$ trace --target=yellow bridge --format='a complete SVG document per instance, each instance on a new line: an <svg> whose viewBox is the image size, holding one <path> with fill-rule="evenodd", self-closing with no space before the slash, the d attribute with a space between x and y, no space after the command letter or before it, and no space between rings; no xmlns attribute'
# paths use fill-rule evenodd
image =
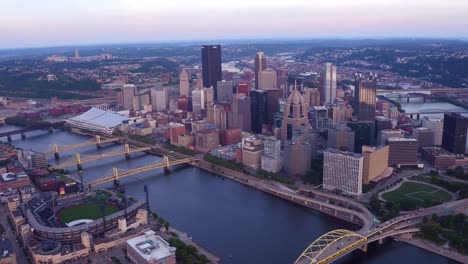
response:
<svg viewBox="0 0 468 264"><path fill-rule="evenodd" d="M100 148L102 144L110 142L122 142L126 139L124 138L119 137L109 138L104 138L98 135L96 135L96 136L84 142L72 145L63 145L53 144L53 147L51 151L45 152L46 155L50 155L54 154L55 158L58 159L59 157L59 153L91 145L95 145L99 148Z"/></svg>
<svg viewBox="0 0 468 264"><path fill-rule="evenodd" d="M165 156L156 161L146 166L134 169L127 169L113 168L101 178L88 183L87 184L89 188L90 188L96 185L102 184L107 182L111 182L118 183L122 178L131 176L132 175L152 170L160 168L164 168L164 170L168 172L170 167L176 165L194 162L194 159L189 158L181 159L177 159Z"/></svg>
<svg viewBox="0 0 468 264"><path fill-rule="evenodd" d="M76 165L79 171L83 170L82 169L82 164L88 162L101 159L115 156L120 155L124 155L128 159L131 153L139 152L151 150L151 147L141 147L139 148L131 146L127 144L122 145L117 148L109 152L103 154L95 155L90 155L76 154L66 161L60 164L50 167L50 169L62 169L67 167Z"/></svg>

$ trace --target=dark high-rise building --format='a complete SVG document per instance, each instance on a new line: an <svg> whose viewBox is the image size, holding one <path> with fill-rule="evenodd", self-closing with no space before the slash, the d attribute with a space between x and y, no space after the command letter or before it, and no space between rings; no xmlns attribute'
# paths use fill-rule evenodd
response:
<svg viewBox="0 0 468 264"><path fill-rule="evenodd" d="M251 92L250 90L251 108L251 128L254 133L261 134L262 132L262 125L266 123L267 117L267 95L266 91L262 90L252 90Z"/></svg>
<svg viewBox="0 0 468 264"><path fill-rule="evenodd" d="M214 89L214 100L217 101L217 82L222 80L221 55L221 45L202 45L202 71L203 85L208 88L212 86Z"/></svg>
<svg viewBox="0 0 468 264"><path fill-rule="evenodd" d="M443 132L442 141L442 147L447 150L457 155L461 155L465 153L466 143L466 137L468 121L468 118L456 113L445 113L444 116Z"/></svg>
<svg viewBox="0 0 468 264"><path fill-rule="evenodd" d="M283 91L280 89L266 89L267 97L267 118L266 123L271 127L274 123L274 116L279 110L279 105L278 101L281 97L282 99Z"/></svg>
<svg viewBox="0 0 468 264"><path fill-rule="evenodd" d="M375 122L365 122L360 121L356 122L348 122L347 125L349 127L355 132L354 151L354 152L359 153L361 153L363 145L367 145L371 146L375 145L375 137L374 139L375 131Z"/></svg>
<svg viewBox="0 0 468 264"><path fill-rule="evenodd" d="M361 75L357 76L355 83L355 95L354 99L355 105L355 114L358 118L359 121L370 121L375 122L376 100L376 96L377 78L371 74L371 75L365 77Z"/></svg>
<svg viewBox="0 0 468 264"><path fill-rule="evenodd" d="M255 59L255 89L260 89L259 86L259 82L260 74L258 74L266 69L266 58L263 52L257 52Z"/></svg>

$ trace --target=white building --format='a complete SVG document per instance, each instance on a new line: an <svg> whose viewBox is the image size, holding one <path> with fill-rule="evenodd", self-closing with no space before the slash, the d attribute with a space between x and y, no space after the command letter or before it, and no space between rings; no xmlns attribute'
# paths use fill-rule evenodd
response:
<svg viewBox="0 0 468 264"><path fill-rule="evenodd" d="M198 89L193 90L192 93L192 112L195 114L200 114L202 110L204 107L204 95L203 91L197 88Z"/></svg>
<svg viewBox="0 0 468 264"><path fill-rule="evenodd" d="M184 69L182 69L182 70L179 77L179 82L180 96L184 96L187 98L189 98L189 73Z"/></svg>
<svg viewBox="0 0 468 264"><path fill-rule="evenodd" d="M422 127L424 127L428 128L433 131L434 135L434 140L433 145L437 146L441 146L442 145L443 127L444 122L443 119L436 119L425 117L422 120Z"/></svg>
<svg viewBox="0 0 468 264"><path fill-rule="evenodd" d="M261 169L267 171L271 172L276 173L280 171L283 165L283 158L281 155L281 141L273 137L268 137L264 139L264 149L263 154L261 158Z"/></svg>
<svg viewBox="0 0 468 264"><path fill-rule="evenodd" d="M218 81L217 84L217 101L220 102L232 102L233 98L233 83L232 81L228 81L222 80L224 81Z"/></svg>
<svg viewBox="0 0 468 264"><path fill-rule="evenodd" d="M168 106L168 95L166 89L162 88L164 89L157 90L159 89L151 89L151 98L152 110L158 112L167 110Z"/></svg>
<svg viewBox="0 0 468 264"><path fill-rule="evenodd" d="M127 255L132 263L142 264L151 263L155 263L176 264L176 258L175 256L176 248L169 245L169 243L159 236L155 235L154 231L151 230L144 233L144 235L130 239L126 243Z"/></svg>
<svg viewBox="0 0 468 264"><path fill-rule="evenodd" d="M128 118L113 112L102 110L94 107L82 114L65 120L69 126L82 129L86 129L92 131L101 132L111 134L115 128L121 125L123 121L129 120Z"/></svg>
<svg viewBox="0 0 468 264"><path fill-rule="evenodd" d="M327 190L339 190L346 194L354 196L358 196L362 194L362 181L363 175L364 157L360 154L350 152L346 152L330 149L324 151L323 180L323 188Z"/></svg>
<svg viewBox="0 0 468 264"><path fill-rule="evenodd" d="M336 66L332 65L332 63L325 63L325 68L322 74L322 90L320 91L323 99L325 103L332 104L336 96L337 75L336 74Z"/></svg>

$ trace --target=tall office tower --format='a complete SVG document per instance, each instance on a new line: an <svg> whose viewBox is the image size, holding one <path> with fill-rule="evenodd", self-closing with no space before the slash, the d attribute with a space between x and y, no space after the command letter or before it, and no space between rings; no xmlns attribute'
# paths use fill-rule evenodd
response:
<svg viewBox="0 0 468 264"><path fill-rule="evenodd" d="M392 137L387 139L387 144L389 147L389 165L400 167L398 166L402 165L418 165L418 141L413 138L396 138Z"/></svg>
<svg viewBox="0 0 468 264"><path fill-rule="evenodd" d="M229 126L233 128L239 127L242 131L251 131L251 102L250 97L244 96L246 95L240 94L242 95L238 95L234 96L232 105L232 109L233 115L232 122Z"/></svg>
<svg viewBox="0 0 468 264"><path fill-rule="evenodd" d="M202 45L202 71L203 83L204 87L213 87L214 91L214 101L218 100L217 99L217 82L222 80L221 55L221 45Z"/></svg>
<svg viewBox="0 0 468 264"><path fill-rule="evenodd" d="M264 139L264 151L261 160L261 168L266 171L273 172L275 173L280 171L282 167L282 161L283 157L281 155L281 141L276 139L275 137L268 137Z"/></svg>
<svg viewBox="0 0 468 264"><path fill-rule="evenodd" d="M200 114L202 110L202 106L204 105L204 95L203 91L198 88L196 88L196 89L192 91L192 112L195 114Z"/></svg>
<svg viewBox="0 0 468 264"><path fill-rule="evenodd" d="M75 49L74 57L75 59L79 59L80 57L80 55L78 49Z"/></svg>
<svg viewBox="0 0 468 264"><path fill-rule="evenodd" d="M316 157L317 147L317 135L313 131L309 124L302 125L293 131L292 138L284 142L285 158L283 163L287 176L303 175L310 169L311 165L312 158Z"/></svg>
<svg viewBox="0 0 468 264"><path fill-rule="evenodd" d="M258 73L259 78L258 85L260 88L258 89L264 90L266 89L277 88L277 78L276 71L270 70L265 70Z"/></svg>
<svg viewBox="0 0 468 264"><path fill-rule="evenodd" d="M266 123L269 127L274 125L274 114L279 111L279 108L278 99L282 98L283 93L281 89L266 89L267 97L267 118Z"/></svg>
<svg viewBox="0 0 468 264"><path fill-rule="evenodd" d="M151 89L151 98L152 110L155 111L160 112L158 111L163 111L167 110L168 106L168 95L166 89L161 89L159 90L155 89Z"/></svg>
<svg viewBox="0 0 468 264"><path fill-rule="evenodd" d="M357 153L361 153L363 144L364 145L371 145L371 146L375 145L375 123L374 121L370 122L360 121L356 121L358 122L348 122L347 124L355 133L355 140L354 151Z"/></svg>
<svg viewBox="0 0 468 264"><path fill-rule="evenodd" d="M381 179L391 175L391 170L387 170L388 166L389 154L389 146L382 146L378 147L368 146L362 146L362 155L364 156L363 179L363 184L369 184L369 182L375 180L377 181Z"/></svg>
<svg viewBox="0 0 468 264"><path fill-rule="evenodd" d="M228 104L222 103L224 104L219 103L214 105L214 123L217 129L224 130L228 128L229 120L232 116L230 104Z"/></svg>
<svg viewBox="0 0 468 264"><path fill-rule="evenodd" d="M182 69L182 70L179 77L179 82L180 96L184 96L187 98L189 98L189 73L184 69Z"/></svg>
<svg viewBox="0 0 468 264"><path fill-rule="evenodd" d="M206 105L206 109L207 119L208 123L213 124L215 123L214 110L215 105L212 103Z"/></svg>
<svg viewBox="0 0 468 264"><path fill-rule="evenodd" d="M441 146L442 144L442 140L444 125L444 120L442 119L433 119L428 117L424 117L422 120L422 127L425 127L431 130L434 134L434 138L433 145L437 146Z"/></svg>
<svg viewBox="0 0 468 264"><path fill-rule="evenodd" d="M338 99L337 97L336 102L337 102L334 106L333 105L329 111L330 114L331 112L331 118L333 126L335 126L339 123L346 121L347 121L346 115L346 111L347 109L345 103L342 99Z"/></svg>
<svg viewBox="0 0 468 264"><path fill-rule="evenodd" d="M419 150L422 151L422 148L428 147L432 147L433 145L434 137L434 133L430 129L423 127L418 127L414 129L413 128L413 132L412 137L418 140L418 142Z"/></svg>
<svg viewBox="0 0 468 264"><path fill-rule="evenodd" d="M279 69L281 70L277 70L277 84L278 88L282 88L284 84L286 87L287 85L287 79L288 81L287 74L288 74L286 69Z"/></svg>
<svg viewBox="0 0 468 264"><path fill-rule="evenodd" d="M314 106L320 106L320 93L318 89L316 88L305 88L304 91L305 91L304 98L306 102L309 107Z"/></svg>
<svg viewBox="0 0 468 264"><path fill-rule="evenodd" d="M445 113L444 116L443 134L442 141L442 147L447 150L457 155L462 155L465 153L466 145L468 118L456 113Z"/></svg>
<svg viewBox="0 0 468 264"><path fill-rule="evenodd" d="M262 133L262 125L266 123L267 119L267 95L266 91L260 90L250 90L251 110L251 128L253 133L260 134Z"/></svg>
<svg viewBox="0 0 468 264"><path fill-rule="evenodd" d="M375 125L376 129L375 130L377 138L380 131L388 129L392 129L393 125L392 124L391 119L388 118L384 116L377 116L375 121Z"/></svg>
<svg viewBox="0 0 468 264"><path fill-rule="evenodd" d="M209 104L213 104L215 102L214 99L214 89L210 87L211 88L203 88L204 99L205 101L203 106L202 104L202 109L207 108Z"/></svg>
<svg viewBox="0 0 468 264"><path fill-rule="evenodd" d="M336 124L338 125L334 128L332 128L328 129L327 146L328 148L341 150L344 151L354 152L354 150L355 132L344 123L340 124Z"/></svg>
<svg viewBox="0 0 468 264"><path fill-rule="evenodd" d="M307 104L305 103L303 98L297 89L294 89L288 98L285 106L283 115L281 131L281 140L288 140L292 138L293 131L300 128L303 125L309 125Z"/></svg>
<svg viewBox="0 0 468 264"><path fill-rule="evenodd" d="M332 120L329 118L328 109L326 106L315 106L311 108L310 115L310 122L313 128L319 132L323 132L327 130L328 128L332 127Z"/></svg>
<svg viewBox="0 0 468 264"><path fill-rule="evenodd" d="M260 89L259 81L260 77L259 73L265 70L266 68L266 58L263 52L257 52L255 59L255 89ZM270 88L272 88L271 86Z"/></svg>
<svg viewBox="0 0 468 264"><path fill-rule="evenodd" d="M334 100L336 97L336 89L337 81L336 70L336 66L332 65L332 63L327 63L326 62L324 71L322 73L321 79L322 89L320 93L322 97L322 101L326 104L332 104Z"/></svg>
<svg viewBox="0 0 468 264"><path fill-rule="evenodd" d="M127 85L124 85L122 90L123 102L123 108L126 110L135 110L133 109L134 105L134 97L137 93L137 90L135 85L129 84L125 84Z"/></svg>
<svg viewBox="0 0 468 264"><path fill-rule="evenodd" d="M355 110L355 114L358 118L359 121L370 121L375 122L376 100L377 77L371 74L365 77L361 75L357 75L355 82L355 96L354 100L355 104L354 108Z"/></svg>
<svg viewBox="0 0 468 264"><path fill-rule="evenodd" d="M358 196L362 194L363 169L364 165L364 157L360 154L349 152L345 152L332 149L328 149L324 151L323 178L323 188L330 191L339 190L346 194L354 196Z"/></svg>
<svg viewBox="0 0 468 264"><path fill-rule="evenodd" d="M217 102L232 102L233 90L233 85L232 81L228 81L222 80L224 81L218 81L217 84L217 93L216 91L217 97Z"/></svg>

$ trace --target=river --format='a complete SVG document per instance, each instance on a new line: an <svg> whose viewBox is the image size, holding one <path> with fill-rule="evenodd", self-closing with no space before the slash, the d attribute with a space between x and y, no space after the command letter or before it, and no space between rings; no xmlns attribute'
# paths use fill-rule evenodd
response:
<svg viewBox="0 0 468 264"><path fill-rule="evenodd" d="M151 209L170 222L171 225L187 233L197 242L223 259L221 263L232 264L275 264L292 263L311 242L326 232L341 228L353 228L352 226L304 207L300 206L194 167L182 166L174 169L168 176L161 170L144 173L121 180L129 196L144 200L143 186L147 185L150 192L150 203ZM373 264L414 263L418 262L426 264L457 263L448 259L401 242L390 241L382 245L370 245L368 253L354 252L335 263L352 264L368 263ZM89 138L60 130L50 134L45 131L27 132L27 139L22 140L19 135L14 135L12 144L20 148L41 151L49 150L53 143L68 145L85 141ZM157 155L133 154L131 160L126 160L122 157L113 157L84 164L84 180L88 181L98 178L114 167L125 168L134 168L145 165L158 159ZM109 143L99 150L92 146L84 147L77 150L83 154L105 153L119 145ZM72 156L73 152L66 152L61 155L60 163ZM14 130L13 126L1 126L0 132ZM77 177L76 168L70 167L71 173ZM50 163L55 164L55 160L50 157ZM0 140L6 141L6 137Z"/></svg>

